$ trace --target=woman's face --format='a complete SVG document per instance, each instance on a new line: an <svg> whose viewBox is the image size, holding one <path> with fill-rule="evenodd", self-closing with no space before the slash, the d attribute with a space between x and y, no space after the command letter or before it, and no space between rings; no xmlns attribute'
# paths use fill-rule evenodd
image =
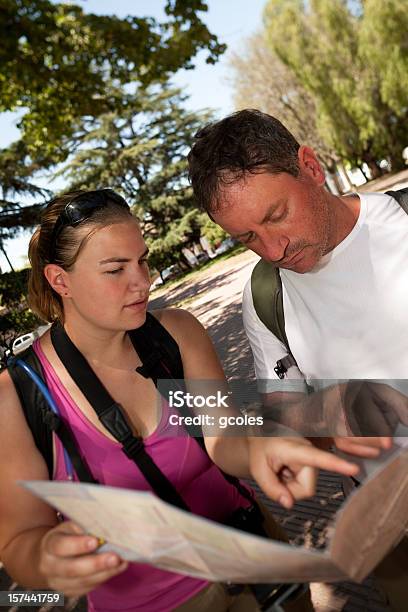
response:
<svg viewBox="0 0 408 612"><path fill-rule="evenodd" d="M70 272L65 273L69 300L65 300L64 308L66 317L74 313L90 323L107 330L125 330L139 327L144 324L150 285L150 279L147 261L147 248L136 220L131 220L99 229L89 238Z"/></svg>

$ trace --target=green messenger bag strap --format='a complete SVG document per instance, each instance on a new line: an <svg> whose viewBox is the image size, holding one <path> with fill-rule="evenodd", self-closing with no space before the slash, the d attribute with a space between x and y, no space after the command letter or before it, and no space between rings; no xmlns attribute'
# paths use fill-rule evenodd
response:
<svg viewBox="0 0 408 612"><path fill-rule="evenodd" d="M251 286L254 308L259 318L262 322L286 347L288 354L282 359L278 360L274 369L279 378L283 379L288 369L292 366L297 364L295 359L291 352L285 329L285 320L284 315L282 282L278 268L271 263L261 259L256 265L253 270L251 278ZM394 198L407 215L408 213L408 188L404 188L396 191L387 191L386 194Z"/></svg>
<svg viewBox="0 0 408 612"><path fill-rule="evenodd" d="M251 289L255 311L262 322L286 347L288 354L283 358L277 361L274 370L277 375L280 379L284 378L285 374L290 367L297 364L290 350L288 341L285 330L282 283L278 268L271 263L261 259L256 265L253 270L251 278Z"/></svg>

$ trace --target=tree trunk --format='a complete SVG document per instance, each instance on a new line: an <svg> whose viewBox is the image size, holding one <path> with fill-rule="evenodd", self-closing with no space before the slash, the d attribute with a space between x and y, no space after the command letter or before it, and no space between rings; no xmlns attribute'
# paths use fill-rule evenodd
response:
<svg viewBox="0 0 408 612"><path fill-rule="evenodd" d="M12 272L14 272L15 271L8 257L6 250L5 250L3 245L0 241L0 248L4 255L9 265Z"/></svg>
<svg viewBox="0 0 408 612"><path fill-rule="evenodd" d="M371 180L367 175L364 170L363 166L362 165L358 165L358 167L361 172L365 178L368 183Z"/></svg>
<svg viewBox="0 0 408 612"><path fill-rule="evenodd" d="M350 179L346 169L342 163L337 165L339 165L339 166L342 170L343 175L345 179L348 184L351 191L355 190L356 186Z"/></svg>
<svg viewBox="0 0 408 612"><path fill-rule="evenodd" d="M391 170L391 172L397 172L408 169L407 168L407 166L401 154L396 156L390 156Z"/></svg>
<svg viewBox="0 0 408 612"><path fill-rule="evenodd" d="M371 176L372 174L372 179L375 179L380 177L384 174L383 172L376 162L372 160L366 161L368 160L364 160L368 166L370 170Z"/></svg>

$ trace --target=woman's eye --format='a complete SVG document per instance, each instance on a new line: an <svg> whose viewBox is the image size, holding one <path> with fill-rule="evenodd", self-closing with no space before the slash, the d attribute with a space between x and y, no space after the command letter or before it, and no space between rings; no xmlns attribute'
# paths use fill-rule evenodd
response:
<svg viewBox="0 0 408 612"><path fill-rule="evenodd" d="M118 269L112 270L105 272L108 274L116 274L124 270L122 269L124 268L120 268Z"/></svg>

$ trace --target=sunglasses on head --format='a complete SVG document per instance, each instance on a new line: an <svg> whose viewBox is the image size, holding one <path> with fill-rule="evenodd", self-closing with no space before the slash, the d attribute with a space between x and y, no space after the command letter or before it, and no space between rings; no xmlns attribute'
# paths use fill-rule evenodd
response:
<svg viewBox="0 0 408 612"><path fill-rule="evenodd" d="M83 193L76 196L66 204L65 208L60 214L55 223L51 237L49 259L51 263L55 260L57 240L61 232L65 227L72 226L76 226L85 220L91 217L96 210L103 208L111 202L113 202L129 210L131 210L125 199L111 189L102 189Z"/></svg>

